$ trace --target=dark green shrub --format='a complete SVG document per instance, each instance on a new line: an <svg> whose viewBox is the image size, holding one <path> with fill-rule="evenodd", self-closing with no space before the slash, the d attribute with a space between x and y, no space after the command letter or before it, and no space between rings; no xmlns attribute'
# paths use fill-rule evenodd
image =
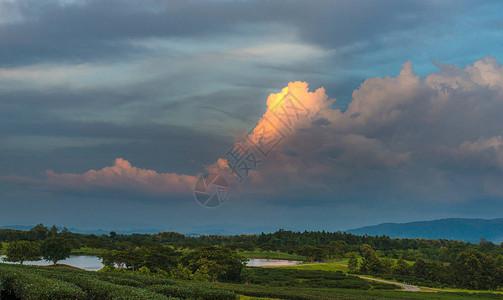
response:
<svg viewBox="0 0 503 300"><path fill-rule="evenodd" d="M89 276L72 274L56 274L56 276L62 280L73 283L86 291L91 299L138 299L170 299L163 295L154 293L154 292L143 289L136 288L131 286L120 285L101 280L93 276Z"/></svg>
<svg viewBox="0 0 503 300"><path fill-rule="evenodd" d="M219 300L232 300L237 299L237 295L232 292L219 289L215 288L209 288L193 286L165 285L154 285L147 288L153 291L167 296L176 297L183 299L189 299L187 298L196 299Z"/></svg>
<svg viewBox="0 0 503 300"><path fill-rule="evenodd" d="M26 272L22 270L0 269L0 276L2 279L2 286L7 292L14 295L19 298L28 300L49 299L84 299L87 295L82 289L73 284L55 279L47 278Z"/></svg>

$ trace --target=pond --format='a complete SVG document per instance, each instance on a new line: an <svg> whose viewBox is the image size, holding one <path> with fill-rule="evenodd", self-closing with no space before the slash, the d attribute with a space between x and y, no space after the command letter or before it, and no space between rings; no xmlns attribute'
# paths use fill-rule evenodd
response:
<svg viewBox="0 0 503 300"><path fill-rule="evenodd" d="M58 264L64 264L72 266L90 271L96 271L103 268L103 264L99 258L95 256L81 255L73 255L68 258L64 260L58 262ZM25 261L24 264L27 265L38 265L43 266L48 265L52 265L52 262L48 262L43 260L37 261ZM4 259L5 255L0 255L0 259ZM11 262L4 262L3 260L0 262L9 263Z"/></svg>
<svg viewBox="0 0 503 300"><path fill-rule="evenodd" d="M262 267L284 266L291 266L296 265L301 263L301 261L290 260L272 259L251 259L247 262L247 266Z"/></svg>
<svg viewBox="0 0 503 300"><path fill-rule="evenodd" d="M64 260L58 262L58 264L64 264L90 271L96 271L100 269L104 266L99 258L95 256L81 255L73 255L68 258ZM248 266L261 267L284 266L289 266L296 265L300 263L300 261L287 260L273 259L250 259L247 263ZM40 266L52 265L52 262L48 262L43 260L37 261L25 261L24 264L27 265L42 265ZM2 258L6 255L0 255L0 262L3 262ZM9 261L4 263L10 263Z"/></svg>

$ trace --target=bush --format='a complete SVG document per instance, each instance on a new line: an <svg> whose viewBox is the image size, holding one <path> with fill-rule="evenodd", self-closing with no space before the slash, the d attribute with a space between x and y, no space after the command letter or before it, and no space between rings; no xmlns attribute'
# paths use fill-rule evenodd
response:
<svg viewBox="0 0 503 300"><path fill-rule="evenodd" d="M93 299L170 299L162 295L143 289L136 288L131 286L120 285L105 281L89 276L76 276L68 273L69 276L64 276L63 280L74 283L88 293L89 297Z"/></svg>
<svg viewBox="0 0 503 300"><path fill-rule="evenodd" d="M70 285L80 287L80 291L85 291L88 298L93 299L169 299L168 297L139 287L145 285L141 280L153 283L158 283L162 281L165 284L167 280L160 278L152 278L150 281L148 276L139 276L117 273L119 274L113 274L60 269L54 270L37 267L2 268L0 270L16 274L22 274L28 276L33 276L37 277L29 280L26 282L38 282L45 279ZM31 298L20 297L23 299L68 299L77 297L65 297L56 295L48 298L39 297ZM16 297L19 294L15 293Z"/></svg>
<svg viewBox="0 0 503 300"><path fill-rule="evenodd" d="M47 278L19 270L0 269L0 275L3 288L9 293L14 295L18 298L30 300L45 299L81 299L86 297L87 295L82 289L70 283L59 280Z"/></svg>
<svg viewBox="0 0 503 300"><path fill-rule="evenodd" d="M396 289L399 288L395 285L384 283L367 281L352 275L347 275L341 272L335 272L319 270L305 270L281 268L253 268L248 268L255 273L254 283L269 286L274 286L285 287L289 286L311 288L338 288L363 290L376 289Z"/></svg>
<svg viewBox="0 0 503 300"><path fill-rule="evenodd" d="M185 286L171 285L167 286L161 285L154 285L147 288L157 293L162 294L167 296L176 297L183 299L187 299L189 298L194 299L221 300L232 300L237 299L237 295L232 292L219 289L215 288L206 288L194 286Z"/></svg>
<svg viewBox="0 0 503 300"><path fill-rule="evenodd" d="M154 273L154 276L159 277L165 278L169 278L169 275L167 271L166 273L166 271L162 269L158 269L156 273L155 275Z"/></svg>

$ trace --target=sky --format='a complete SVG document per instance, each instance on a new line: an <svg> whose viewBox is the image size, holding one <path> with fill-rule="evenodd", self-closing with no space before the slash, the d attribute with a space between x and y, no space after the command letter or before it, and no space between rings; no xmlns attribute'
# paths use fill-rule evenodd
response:
<svg viewBox="0 0 503 300"><path fill-rule="evenodd" d="M256 1L148 1L0 0L0 225L52 224L83 229L166 231L213 233L257 233L279 229L335 231L387 222L405 222L452 217L485 218L503 217L503 34L503 4L499 1ZM222 205L212 208L201 206L193 195L197 180L206 173L219 174L230 184L230 194ZM233 170L232 154L235 149L246 149L249 171L240 178ZM275 133L278 143L263 136L266 131ZM266 144L271 149L265 154L258 149Z"/></svg>

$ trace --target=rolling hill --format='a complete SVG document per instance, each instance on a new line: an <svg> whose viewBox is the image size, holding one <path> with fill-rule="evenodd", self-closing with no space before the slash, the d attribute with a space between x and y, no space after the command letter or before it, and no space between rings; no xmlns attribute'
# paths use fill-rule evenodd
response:
<svg viewBox="0 0 503 300"><path fill-rule="evenodd" d="M489 220L485 219L449 218L430 221L422 221L406 223L386 223L347 230L345 232L357 235L386 235L392 238L406 238L451 239L474 243L478 243L482 237L495 243L499 243L503 241L503 218L493 219Z"/></svg>

